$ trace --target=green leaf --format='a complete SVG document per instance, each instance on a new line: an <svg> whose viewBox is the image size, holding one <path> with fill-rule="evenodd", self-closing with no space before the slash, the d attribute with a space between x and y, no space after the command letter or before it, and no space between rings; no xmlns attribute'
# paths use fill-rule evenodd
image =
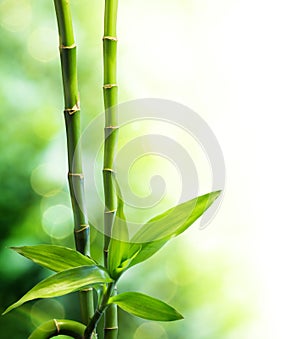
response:
<svg viewBox="0 0 300 339"><path fill-rule="evenodd" d="M38 264L53 271L58 272L66 270L71 268L90 265L94 266L96 263L92 259L87 257L83 255L77 251L67 247L52 245L37 245L33 246L10 247L18 253Z"/></svg>
<svg viewBox="0 0 300 339"><path fill-rule="evenodd" d="M133 252L138 249L136 248L140 248L140 249L137 254L132 259L128 267L129 268L148 259L149 258L161 249L170 239L169 237L165 237L165 238L158 240L150 242L144 243L138 244L140 243L135 243L131 244L131 246L129 250L129 255L130 257Z"/></svg>
<svg viewBox="0 0 300 339"><path fill-rule="evenodd" d="M203 195L178 205L150 219L135 235L130 242L149 242L162 239L167 237L170 238L178 235L184 231L198 219L212 204L220 194L220 191L213 192Z"/></svg>
<svg viewBox="0 0 300 339"><path fill-rule="evenodd" d="M128 268L129 268L131 263L138 254L141 248L141 246L140 246L136 248L136 252L132 254L130 254L129 258L126 259L126 257L122 259L121 263L117 267L113 269L111 273L110 273L113 279L118 280L122 273ZM129 246L129 242L127 245Z"/></svg>
<svg viewBox="0 0 300 339"><path fill-rule="evenodd" d="M126 293L119 294L110 298L108 303L114 303L116 304L125 311L139 317L150 320L161 321L171 321L183 319L183 316L177 311L175 309L164 302L154 298L141 293L133 292L124 292Z"/></svg>
<svg viewBox="0 0 300 339"><path fill-rule="evenodd" d="M131 262L129 266L130 267L144 261L152 256L172 238L182 233L198 219L212 204L218 197L222 191L217 191L203 195L188 201L170 209L159 215L149 220L135 235L132 239L128 255L130 257L140 248L139 252Z"/></svg>
<svg viewBox="0 0 300 339"><path fill-rule="evenodd" d="M39 298L48 298L60 296L79 290L83 288L92 286L98 284L108 283L112 281L105 269L99 266L81 266L57 273L47 278L39 283L35 286L29 291L18 301L12 305L7 308L3 314L7 313L13 309L20 306L25 302Z"/></svg>
<svg viewBox="0 0 300 339"><path fill-rule="evenodd" d="M128 256L129 242L129 236L128 227L126 222L126 218L124 212L124 203L121 192L120 188L116 180L115 181L118 202L117 206L117 210L112 230L112 234L109 246L108 259L108 269L112 276L117 276L121 273L121 269L119 270L122 261L128 259L127 254ZM116 275L116 270L118 272Z"/></svg>

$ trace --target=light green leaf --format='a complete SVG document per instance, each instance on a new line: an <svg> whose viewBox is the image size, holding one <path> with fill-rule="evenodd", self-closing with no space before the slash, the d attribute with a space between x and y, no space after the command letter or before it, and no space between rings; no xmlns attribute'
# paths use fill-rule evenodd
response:
<svg viewBox="0 0 300 339"><path fill-rule="evenodd" d="M148 259L149 258L161 249L170 239L169 237L165 237L165 238L158 240L150 242L144 243L138 244L140 243L135 243L131 244L131 246L129 250L129 255L130 257L132 253L139 248L139 250L135 256L132 259L128 267L129 268Z"/></svg>
<svg viewBox="0 0 300 339"><path fill-rule="evenodd" d="M83 255L77 251L67 247L52 245L37 245L33 246L10 247L18 253L38 264L53 271L58 272L66 270L71 268L90 265L94 266L96 263L92 259L87 257Z"/></svg>
<svg viewBox="0 0 300 339"><path fill-rule="evenodd" d="M178 235L184 231L208 209L220 194L220 191L213 192L203 195L178 205L150 219L134 236L130 242L149 242L161 239L166 237L170 238Z"/></svg>
<svg viewBox="0 0 300 339"><path fill-rule="evenodd" d="M122 260L118 267L117 267L110 273L113 279L118 280L122 273L128 268L129 268L131 263L138 254L141 249L141 246L137 246L136 248L136 252L130 255L130 256L128 259L124 258ZM126 245L129 246L129 243Z"/></svg>
<svg viewBox="0 0 300 339"><path fill-rule="evenodd" d="M182 233L198 219L212 204L218 197L222 191L217 191L203 195L188 201L170 209L163 213L149 220L134 236L131 241L131 247L130 245L128 256L132 257L139 247L140 248L139 252L131 262L130 267L144 261L149 258L154 254L172 238Z"/></svg>
<svg viewBox="0 0 300 339"><path fill-rule="evenodd" d="M35 286L28 292L18 301L12 305L7 308L3 314L7 313L13 309L20 306L25 302L39 298L48 298L60 296L79 290L83 288L92 286L98 284L108 283L112 281L107 272L102 267L98 266L81 266L57 273L47 278L39 283Z"/></svg>
<svg viewBox="0 0 300 339"><path fill-rule="evenodd" d="M110 273L114 276L122 261L128 259L127 254L128 256L129 242L129 236L128 227L126 222L126 218L124 212L124 203L121 192L120 188L116 180L115 181L116 189L117 193L117 197L118 201L117 210L112 230L112 234L109 246L108 257L108 269Z"/></svg>
<svg viewBox="0 0 300 339"><path fill-rule="evenodd" d="M154 298L141 293L133 292L124 292L126 293L119 294L110 298L108 303L114 303L116 304L125 311L139 317L150 320L161 321L171 321L183 319L183 316L177 311L175 309L164 302Z"/></svg>

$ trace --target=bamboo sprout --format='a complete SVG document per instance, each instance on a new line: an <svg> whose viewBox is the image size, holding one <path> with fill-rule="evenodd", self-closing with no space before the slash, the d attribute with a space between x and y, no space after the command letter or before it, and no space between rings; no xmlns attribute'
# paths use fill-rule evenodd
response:
<svg viewBox="0 0 300 339"><path fill-rule="evenodd" d="M64 112L66 128L68 156L68 179L74 219L74 233L76 249L83 254L89 256L90 252L89 227L86 212L84 197L84 177L82 171L82 166L80 142L80 108L77 78L76 46L74 38L69 0L54 0L56 14L59 34L59 44L63 84L65 107ZM81 308L82 320L86 325L94 313L93 298L93 293L92 289L79 291Z"/></svg>

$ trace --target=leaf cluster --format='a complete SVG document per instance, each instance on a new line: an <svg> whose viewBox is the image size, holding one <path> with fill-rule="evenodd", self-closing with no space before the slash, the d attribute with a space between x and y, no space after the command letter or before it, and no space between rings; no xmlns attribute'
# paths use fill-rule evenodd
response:
<svg viewBox="0 0 300 339"><path fill-rule="evenodd" d="M48 298L60 296L86 288L93 288L98 291L105 289L110 285L115 285L125 271L137 264L144 262L161 249L168 241L182 233L210 207L220 194L218 191L203 195L178 205L152 218L142 226L136 234L130 239L124 211L124 203L118 188L118 207L112 230L112 236L109 247L107 269L92 259L70 248L53 245L43 245L11 247L18 253L38 264L57 273L38 283L20 299L5 310L4 314L28 301L40 298ZM182 319L182 315L172 307L164 302L141 293L133 292L127 292L111 296L109 294L105 307L111 304L116 304L125 311L139 317L150 320L163 321L172 321Z"/></svg>

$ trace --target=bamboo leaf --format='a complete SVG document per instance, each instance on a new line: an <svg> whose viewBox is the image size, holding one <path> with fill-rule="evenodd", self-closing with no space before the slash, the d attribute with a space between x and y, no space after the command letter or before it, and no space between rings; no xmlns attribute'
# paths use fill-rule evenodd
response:
<svg viewBox="0 0 300 339"><path fill-rule="evenodd" d="M20 306L25 302L39 298L48 298L60 296L79 290L86 287L91 286L98 284L108 283L112 281L105 269L99 266L81 266L60 272L53 275L40 282L29 291L19 300L15 303L7 308L3 314L7 313L13 309Z"/></svg>
<svg viewBox="0 0 300 339"><path fill-rule="evenodd" d="M125 270L129 268L131 263L138 254L141 249L141 246L137 246L136 248L136 252L131 255L130 255L128 259L124 258L121 263L117 267L113 269L111 273L110 273L113 279L118 280L121 275ZM127 242L128 249L130 244L128 243Z"/></svg>
<svg viewBox="0 0 300 339"><path fill-rule="evenodd" d="M216 191L198 197L188 201L170 209L159 215L151 219L137 232L133 238L132 238L128 256L131 257L136 253L138 248L140 248L139 252L131 262L129 266L130 267L144 261L152 256L172 238L182 233L198 219L212 204L218 197L222 191Z"/></svg>
<svg viewBox="0 0 300 339"><path fill-rule="evenodd" d="M182 315L172 307L164 302L154 298L141 293L133 292L124 292L126 293L119 294L110 298L108 303L114 303L116 304L125 311L139 317L150 320L161 321L173 321L183 319Z"/></svg>
<svg viewBox="0 0 300 339"><path fill-rule="evenodd" d="M75 267L91 265L92 266L97 265L92 259L87 257L83 255L77 251L66 247L53 245L36 245L34 246L10 247L14 250L21 255L44 267L54 271L58 272L70 269Z"/></svg>
<svg viewBox="0 0 300 339"><path fill-rule="evenodd" d="M220 195L220 191L217 191L200 196L176 206L152 218L136 233L131 242L146 242L158 240L167 237L171 238L178 235L184 231L210 207L215 200Z"/></svg>
<svg viewBox="0 0 300 339"><path fill-rule="evenodd" d="M109 246L108 259L108 266L109 272L113 275L118 267L121 265L122 261L128 259L129 239L129 235L128 228L124 211L124 203L121 192L120 187L115 179L115 183L117 194L117 210L112 230L112 235Z"/></svg>
<svg viewBox="0 0 300 339"><path fill-rule="evenodd" d="M133 258L128 266L128 268L129 268L148 259L149 258L161 249L170 239L169 237L165 237L165 238L158 240L150 242L142 243L132 243L129 252L129 256L139 247L140 249L137 254L137 255L133 257Z"/></svg>

